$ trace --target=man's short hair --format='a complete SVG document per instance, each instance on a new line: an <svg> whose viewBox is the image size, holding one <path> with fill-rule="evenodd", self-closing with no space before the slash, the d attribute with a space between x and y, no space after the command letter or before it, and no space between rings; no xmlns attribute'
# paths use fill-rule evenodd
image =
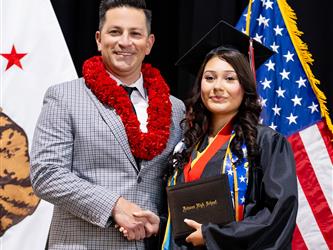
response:
<svg viewBox="0 0 333 250"><path fill-rule="evenodd" d="M101 0L100 6L99 9L99 30L101 30L103 26L104 25L106 12L110 9L121 7L129 7L141 10L143 10L146 18L146 22L148 33L149 35L151 32L151 25L152 15L151 11L146 8L146 5L145 0Z"/></svg>

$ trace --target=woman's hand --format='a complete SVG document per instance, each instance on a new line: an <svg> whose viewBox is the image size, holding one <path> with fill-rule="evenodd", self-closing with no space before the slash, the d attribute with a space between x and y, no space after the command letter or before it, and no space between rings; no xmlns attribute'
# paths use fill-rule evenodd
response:
<svg viewBox="0 0 333 250"><path fill-rule="evenodd" d="M185 219L184 221L187 225L196 230L196 231L192 233L186 238L186 242L190 243L195 246L205 245L203 244L205 244L202 233L201 228L202 224L196 222L196 221L188 219Z"/></svg>

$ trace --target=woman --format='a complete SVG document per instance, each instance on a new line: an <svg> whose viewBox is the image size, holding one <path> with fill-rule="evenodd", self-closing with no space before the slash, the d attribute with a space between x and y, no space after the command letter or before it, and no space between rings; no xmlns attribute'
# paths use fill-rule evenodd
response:
<svg viewBox="0 0 333 250"><path fill-rule="evenodd" d="M293 153L288 142L282 135L268 127L259 124L259 117L261 110L254 77L250 64L245 55L248 50L249 38L226 23L221 21L181 58L181 62L192 63L199 58L198 53L202 53L204 58L193 89L193 94L187 108L184 137L181 143L177 145L174 153L171 158L169 185L176 185L226 173L228 177L234 212L235 221L222 226L213 223L203 224L186 218L184 222L193 229L193 233L182 239L175 240L172 234L172 222L169 216L163 243L162 249L259 249L291 249L291 241L296 222L297 206L297 185ZM267 55L267 49L255 43L257 56L261 61L255 59L258 66L265 61L260 55L261 51ZM146 212L140 212L133 216L144 217L149 220L159 220ZM214 44L228 44L233 46L217 46L205 55L204 51ZM192 64L187 69L191 72L196 71Z"/></svg>
<svg viewBox="0 0 333 250"><path fill-rule="evenodd" d="M184 239L176 241L172 239L171 231L167 230L164 242L164 249L190 249L194 246L211 249L290 249L292 236L295 225L297 209L297 191L295 171L295 164L289 143L282 135L267 127L259 125L259 117L261 110L256 89L256 84L247 58L236 49L219 47L208 53L199 71L197 81L194 87L194 94L189 104L185 123L188 128L184 133L183 149L173 155L174 171L173 175L176 183L188 182L224 173L228 174L233 201L235 216L235 221L222 227L211 223L202 225L196 221L185 220L186 224L193 228L194 232ZM228 137L225 141L221 140L218 150L210 150L211 145L215 144L219 137ZM198 159L204 156L210 160L199 164Z"/></svg>

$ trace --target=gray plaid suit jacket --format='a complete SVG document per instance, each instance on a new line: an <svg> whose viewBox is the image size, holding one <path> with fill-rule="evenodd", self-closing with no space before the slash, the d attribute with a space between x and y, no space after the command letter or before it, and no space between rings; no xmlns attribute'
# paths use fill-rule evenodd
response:
<svg viewBox="0 0 333 250"><path fill-rule="evenodd" d="M49 238L49 249L90 249L94 250L105 249L144 249L144 241L128 241L115 229L111 226L108 220L117 199L121 196L137 204L144 209L149 209L157 214L161 211L163 184L161 176L166 164L168 155L183 135L179 124L184 115L184 106L183 102L171 96L172 110L172 123L170 136L167 146L160 156L156 156L152 161L142 161L140 172L129 147L125 130L121 120L114 110L101 104L86 86L84 80L80 78L75 80L50 87L45 95L43 106L35 131L31 152L31 179L34 190L38 196L54 204L54 209Z"/></svg>

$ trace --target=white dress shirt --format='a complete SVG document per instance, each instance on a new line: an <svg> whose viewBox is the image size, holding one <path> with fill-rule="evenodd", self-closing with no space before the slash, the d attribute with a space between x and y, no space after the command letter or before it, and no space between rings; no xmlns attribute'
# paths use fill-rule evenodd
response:
<svg viewBox="0 0 333 250"><path fill-rule="evenodd" d="M143 82L143 78L142 73L140 76L138 80L130 85L123 84L122 82L110 73L109 73L112 78L116 81L118 85L122 85L130 87L135 87L138 89L135 91L133 91L130 97L131 101L132 102L135 109L138 120L140 124L140 130L143 132L147 132L147 124L148 116L147 112L148 104L148 96L145 89L144 90Z"/></svg>

